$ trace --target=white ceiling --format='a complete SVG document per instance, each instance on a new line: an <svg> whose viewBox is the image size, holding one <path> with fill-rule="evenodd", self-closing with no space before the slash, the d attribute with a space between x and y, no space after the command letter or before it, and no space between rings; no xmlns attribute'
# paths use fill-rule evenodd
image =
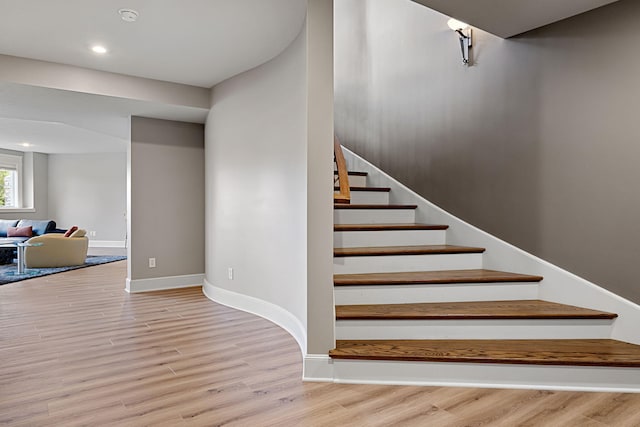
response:
<svg viewBox="0 0 640 427"><path fill-rule="evenodd" d="M94 69L209 88L225 79L263 63L279 54L299 33L305 18L307 0L121 0L117 2L110 0L0 0L0 54L43 60ZM206 115L201 111L131 100L4 83L0 83L0 147L54 153L125 151L128 139L130 114L203 123ZM474 26L504 38L616 1L605 0L413 0L440 12L468 22ZM136 23L124 22L117 13L118 8L131 8L141 13ZM110 52L98 57L88 49L94 43L104 44ZM33 145L26 149L18 144L29 141Z"/></svg>
<svg viewBox="0 0 640 427"><path fill-rule="evenodd" d="M276 56L289 45L301 30L306 14L306 0L122 0L118 2L111 0L0 0L0 54L22 57L208 88L232 76L252 68ZM51 153L64 153L125 151L129 135L129 114L203 123L207 114L200 109L181 108L147 102L5 83L0 82L0 148ZM141 15L135 23L124 22L117 13L120 8L136 9ZM90 45L101 43L110 51L101 57L90 51ZM33 145L25 149L19 144L26 141Z"/></svg>
<svg viewBox="0 0 640 427"><path fill-rule="evenodd" d="M412 0L446 15L468 23L473 26L501 37L506 38L535 29L619 0Z"/></svg>
<svg viewBox="0 0 640 427"><path fill-rule="evenodd" d="M199 123L204 123L207 113L205 109L162 104L157 103L39 87L0 82L0 148L48 153L75 153L120 152L126 151L129 138L129 115L133 115ZM31 145L25 148L21 144L27 142Z"/></svg>
<svg viewBox="0 0 640 427"><path fill-rule="evenodd" d="M306 14L306 0L66 0L62 1L42 0L0 0L0 53L9 55L49 61L100 70L209 88L223 80L273 58L287 46L300 31ZM139 19L134 23L122 21L117 11L121 8L136 9L140 14ZM89 50L91 44L103 44L110 52L100 57Z"/></svg>

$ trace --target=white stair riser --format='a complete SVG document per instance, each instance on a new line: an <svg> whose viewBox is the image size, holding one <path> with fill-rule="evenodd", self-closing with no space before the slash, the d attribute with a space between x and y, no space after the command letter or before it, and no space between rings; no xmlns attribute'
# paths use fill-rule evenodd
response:
<svg viewBox="0 0 640 427"><path fill-rule="evenodd" d="M340 231L334 232L334 247L340 247L344 248L351 247L402 246L425 245L440 245L446 243L446 230L386 230L382 231Z"/></svg>
<svg viewBox="0 0 640 427"><path fill-rule="evenodd" d="M606 319L533 319L513 320L509 319L489 320L383 320L336 320L336 339L479 339L582 339L611 338L612 320Z"/></svg>
<svg viewBox="0 0 640 427"><path fill-rule="evenodd" d="M367 185L367 177L365 176L354 175L350 175L348 176L349 182L349 186L352 187L366 187Z"/></svg>
<svg viewBox="0 0 640 427"><path fill-rule="evenodd" d="M389 192L369 191L351 191L350 194L351 197L350 202L352 204L389 204Z"/></svg>
<svg viewBox="0 0 640 427"><path fill-rule="evenodd" d="M352 175L348 175L349 181L349 186L352 187L366 187L367 185L367 181L366 176ZM337 186L339 185L339 181L337 181L337 175L338 174L334 173L334 185ZM335 168L334 167L334 172L336 172Z"/></svg>
<svg viewBox="0 0 640 427"><path fill-rule="evenodd" d="M396 223L408 224L415 223L415 210L411 209L334 209L334 224L373 224Z"/></svg>
<svg viewBox="0 0 640 427"><path fill-rule="evenodd" d="M341 305L366 304L394 304L418 302L448 302L483 301L533 300L538 298L538 283L521 283L515 282L513 283L464 284L447 284L389 285L353 286L335 286L334 291L336 304Z"/></svg>
<svg viewBox="0 0 640 427"><path fill-rule="evenodd" d="M422 385L427 386L447 386L509 388L524 388L591 391L617 391L640 392L640 369L633 368L561 366L472 363L445 363L343 360L333 359L333 382L342 383Z"/></svg>
<svg viewBox="0 0 640 427"><path fill-rule="evenodd" d="M482 254L448 254L436 255L430 254L428 255L410 255L376 256L334 257L334 274L341 274L370 273L394 272L425 271L471 269L482 269Z"/></svg>

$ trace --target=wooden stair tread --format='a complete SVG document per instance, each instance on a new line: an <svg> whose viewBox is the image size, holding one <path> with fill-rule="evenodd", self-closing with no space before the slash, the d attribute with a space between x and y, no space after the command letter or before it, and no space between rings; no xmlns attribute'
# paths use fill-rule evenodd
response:
<svg viewBox="0 0 640 427"><path fill-rule="evenodd" d="M499 271L479 269L473 269L471 270L452 270L409 272L375 273L343 274L334 275L334 285L339 286L370 285L394 285L417 284L443 284L466 283L487 283L510 282L538 282L544 279L540 276L528 275Z"/></svg>
<svg viewBox="0 0 640 427"><path fill-rule="evenodd" d="M417 205L392 204L347 204L349 205L343 204L334 204L334 209L417 209Z"/></svg>
<svg viewBox="0 0 640 427"><path fill-rule="evenodd" d="M348 175L355 176L367 176L368 174L367 172L357 171L348 171ZM339 173L336 171L334 171L334 175L336 175Z"/></svg>
<svg viewBox="0 0 640 427"><path fill-rule="evenodd" d="M404 320L481 319L491 320L504 319L611 319L616 318L617 314L539 300L514 300L510 301L483 301L461 302L426 303L392 304L342 305L335 306L337 320L363 320L386 319Z"/></svg>
<svg viewBox="0 0 640 427"><path fill-rule="evenodd" d="M334 224L334 231L383 231L406 230L445 230L450 227L447 225L427 224L413 223L415 224L399 223L389 223L385 224Z"/></svg>
<svg viewBox="0 0 640 427"><path fill-rule="evenodd" d="M393 246L371 247L362 247L334 248L334 257L367 256L386 256L409 255L426 255L457 254L481 253L486 250L483 248L449 245L417 245L415 246Z"/></svg>
<svg viewBox="0 0 640 427"><path fill-rule="evenodd" d="M358 192L356 191L365 192L389 192L392 190L388 187L367 187L351 186L349 187L351 192ZM339 187L335 186L334 187L334 191L339 191Z"/></svg>
<svg viewBox="0 0 640 427"><path fill-rule="evenodd" d="M547 340L338 340L335 349L328 354L335 359L391 360L402 361L483 363L518 364L561 365L621 367L640 367L640 346L610 339L551 339Z"/></svg>

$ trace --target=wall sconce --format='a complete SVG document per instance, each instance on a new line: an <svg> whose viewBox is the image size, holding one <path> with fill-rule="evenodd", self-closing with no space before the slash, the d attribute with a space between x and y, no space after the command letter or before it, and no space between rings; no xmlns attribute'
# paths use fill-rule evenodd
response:
<svg viewBox="0 0 640 427"><path fill-rule="evenodd" d="M448 26L457 33L458 33L463 61L463 64L470 66L470 50L472 47L472 30L469 25L465 23L452 18L448 22Z"/></svg>

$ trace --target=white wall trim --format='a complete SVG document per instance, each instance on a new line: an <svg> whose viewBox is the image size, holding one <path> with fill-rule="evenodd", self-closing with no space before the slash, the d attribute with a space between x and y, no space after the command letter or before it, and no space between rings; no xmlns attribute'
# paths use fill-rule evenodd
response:
<svg viewBox="0 0 640 427"><path fill-rule="evenodd" d="M436 387L486 388L495 389L534 390L545 390L562 391L585 392L616 393L640 393L640 388L612 387L586 386L573 386L557 385L535 384L486 383L434 381L413 381L409 380L405 381L369 380L362 380L336 379L333 383L340 384L384 385L407 386ZM310 382L315 382L312 380L306 380ZM318 380L317 382L328 382ZM482 370L482 367L477 368Z"/></svg>
<svg viewBox="0 0 640 427"><path fill-rule="evenodd" d="M333 382L334 380L333 360L326 354L305 354L303 361L303 381L312 382Z"/></svg>
<svg viewBox="0 0 640 427"><path fill-rule="evenodd" d="M483 388L518 389L530 390L534 389L563 391L635 393L639 393L638 378L640 371L634 368L616 368L571 366L517 365L458 363L400 362L384 361L333 360L328 355L318 354L306 354L304 359L303 382L330 382L342 384L400 385L413 386Z"/></svg>
<svg viewBox="0 0 640 427"><path fill-rule="evenodd" d="M96 240L89 240L89 247L94 248L126 248L126 243L123 239L123 241L116 241Z"/></svg>
<svg viewBox="0 0 640 427"><path fill-rule="evenodd" d="M273 303L249 296L217 287L204 279L203 290L204 294L211 300L226 306L247 312L264 318L272 322L281 327L286 331L297 341L303 356L306 354L306 330L301 321L291 313L283 308Z"/></svg>
<svg viewBox="0 0 640 427"><path fill-rule="evenodd" d="M176 289L190 287L202 286L204 279L204 274L191 274L193 275L172 276L155 278L141 279L136 279L132 280L128 278L126 280L126 286L125 290L130 293L144 292L161 290Z"/></svg>
<svg viewBox="0 0 640 427"><path fill-rule="evenodd" d="M21 213L32 213L36 212L36 208L0 208L0 214Z"/></svg>

